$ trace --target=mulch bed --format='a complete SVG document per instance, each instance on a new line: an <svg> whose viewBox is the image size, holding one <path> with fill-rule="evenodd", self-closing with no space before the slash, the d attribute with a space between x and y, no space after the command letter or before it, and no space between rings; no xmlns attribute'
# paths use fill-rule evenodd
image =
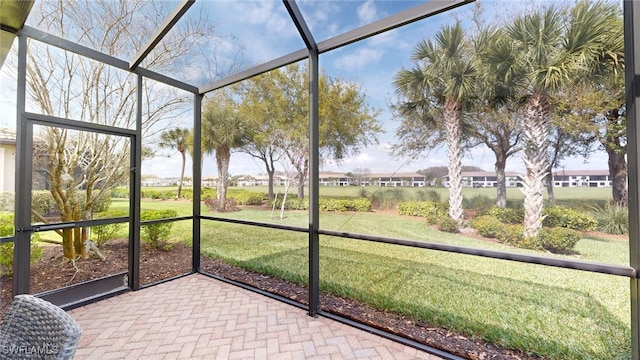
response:
<svg viewBox="0 0 640 360"><path fill-rule="evenodd" d="M322 293L320 298L321 310L339 315L421 343L467 359L512 359L533 360L538 358L516 351L500 348L477 339L468 337L393 313L381 311L363 303ZM74 264L63 261L61 250L58 246L47 246L41 259L32 266L31 283L31 293L38 293L101 277L105 275L126 271L128 264L128 249L125 241L113 241L104 245L101 251L106 257L105 262L95 258L77 260ZM299 285L242 269L223 262L201 257L201 268L208 272L276 294L304 304L308 304L308 288ZM178 243L169 251L147 249L143 243L141 251L141 284L148 284L190 272L191 268L191 248ZM0 277L0 310L3 314L11 300L11 277Z"/></svg>

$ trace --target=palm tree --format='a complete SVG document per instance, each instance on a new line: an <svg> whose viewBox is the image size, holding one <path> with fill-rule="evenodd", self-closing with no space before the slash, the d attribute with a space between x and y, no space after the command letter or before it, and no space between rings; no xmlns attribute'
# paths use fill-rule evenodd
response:
<svg viewBox="0 0 640 360"><path fill-rule="evenodd" d="M208 153L215 152L216 162L218 172L217 193L217 207L218 211L226 211L226 191L228 186L229 174L228 170L231 156L231 149L241 147L247 143L249 136L247 122L232 105L219 102L215 103L211 102L206 107L202 115L202 147L203 153Z"/></svg>
<svg viewBox="0 0 640 360"><path fill-rule="evenodd" d="M487 146L495 154L496 188L497 192L496 205L501 208L505 208L507 203L506 192L506 163L508 158L521 151L520 140L522 136L518 122L519 112L511 110L516 108L517 103L514 94L515 87L510 82L512 78L499 78L499 74L495 72L487 59L490 54L489 50L505 39L500 37L503 33L499 32L497 28L492 25L487 26L479 25L479 31L473 37L473 45L475 54L476 68L479 74L476 87L479 95L472 107L467 113L468 121L471 125L467 130L470 137Z"/></svg>
<svg viewBox="0 0 640 360"><path fill-rule="evenodd" d="M463 119L462 112L468 99L473 96L476 73L471 57L471 49L463 29L459 22L454 25L443 27L435 36L435 41L424 40L417 44L412 56L415 66L410 70L402 69L394 77L394 86L398 94L407 100L401 105L403 116L419 116L426 125L441 127L445 129L447 147L449 174L449 216L456 221L462 220L463 211L462 204L462 149Z"/></svg>
<svg viewBox="0 0 640 360"><path fill-rule="evenodd" d="M607 18L600 13L605 5L601 2L580 1L568 15L566 9L553 6L518 17L504 30L508 40L497 42L489 51L488 59L492 64L495 71L500 74L505 81L518 83L524 105L522 122L524 149L523 160L526 167L526 173L523 183L524 204L525 210L524 235L527 239L536 237L542 225L543 191L543 183L547 170L548 139L550 135L550 95L575 81L579 81L581 73L597 54L596 50L604 34Z"/></svg>
<svg viewBox="0 0 640 360"><path fill-rule="evenodd" d="M180 198L182 189L186 162L186 153L189 147L189 140L191 132L189 129L176 128L163 132L161 135L161 139L159 146L163 148L175 149L181 154L182 160L180 177L177 194L176 198Z"/></svg>

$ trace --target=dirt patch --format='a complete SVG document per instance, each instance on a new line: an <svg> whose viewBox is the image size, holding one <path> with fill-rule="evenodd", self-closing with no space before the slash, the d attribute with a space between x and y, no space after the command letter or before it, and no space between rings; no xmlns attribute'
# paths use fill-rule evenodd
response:
<svg viewBox="0 0 640 360"><path fill-rule="evenodd" d="M122 272L126 272L128 268L128 245L124 239L111 241L105 244L99 251L107 258L103 261L93 255L88 259L79 259L72 263L63 258L61 247L54 245L43 246L43 256L36 263L31 266L31 274L30 291L35 294L44 292ZM181 244L175 244L169 251L149 249L145 244L141 244L140 267L140 282L144 285L183 274L191 271L191 248ZM0 281L0 313L4 313L12 298L12 278L8 276L1 276Z"/></svg>

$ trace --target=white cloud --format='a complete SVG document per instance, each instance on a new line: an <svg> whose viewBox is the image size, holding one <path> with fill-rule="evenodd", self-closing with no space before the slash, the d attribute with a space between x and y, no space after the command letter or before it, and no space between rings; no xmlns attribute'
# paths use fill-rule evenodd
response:
<svg viewBox="0 0 640 360"><path fill-rule="evenodd" d="M343 70L358 70L370 65L378 61L384 53L380 50L369 48L361 48L352 53L337 59L334 63L335 68Z"/></svg>
<svg viewBox="0 0 640 360"><path fill-rule="evenodd" d="M358 7L357 11L358 17L361 22L365 24L370 23L377 18L377 10L375 4L372 0L367 0L362 4Z"/></svg>

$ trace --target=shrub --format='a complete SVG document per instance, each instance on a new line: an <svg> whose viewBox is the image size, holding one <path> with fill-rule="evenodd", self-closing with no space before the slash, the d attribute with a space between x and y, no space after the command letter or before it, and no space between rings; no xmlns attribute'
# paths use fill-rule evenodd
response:
<svg viewBox="0 0 640 360"><path fill-rule="evenodd" d="M524 210L522 209L506 208L492 207L485 212L485 215L489 215L494 216L504 223L509 224L519 224L523 223L524 219Z"/></svg>
<svg viewBox="0 0 640 360"><path fill-rule="evenodd" d="M459 231L459 226L458 222L450 217L446 216L448 217L441 217L438 221L437 225L439 230L442 231L452 233L458 233Z"/></svg>
<svg viewBox="0 0 640 360"><path fill-rule="evenodd" d="M553 253L557 253L564 254L572 252L573 249L577 242L581 239L581 235L578 231L562 227L556 227L552 228L543 228L540 232L538 236L541 246L545 249Z"/></svg>
<svg viewBox="0 0 640 360"><path fill-rule="evenodd" d="M171 222L159 222L161 223L146 224L142 225L141 230L143 236L143 240L153 249L163 249L168 250L171 246L165 242L170 234L173 223ZM145 210L141 212L141 220L146 221L164 219L176 217L178 213L174 210Z"/></svg>
<svg viewBox="0 0 640 360"><path fill-rule="evenodd" d="M335 211L342 212L346 211L367 212L371 211L372 207L371 202L367 199L362 198L354 199L342 199L324 198L320 198L319 201L319 207L320 211Z"/></svg>
<svg viewBox="0 0 640 360"><path fill-rule="evenodd" d="M130 194L129 190L124 188L117 188L111 190L111 195L110 193L111 198L129 198L129 194Z"/></svg>
<svg viewBox="0 0 640 360"><path fill-rule="evenodd" d="M113 223L115 224L98 225L91 228L92 236L91 240L99 247L103 245L108 241L114 239L115 237L121 230L126 224L124 223ZM120 210L112 210L100 213L96 218L111 218L124 217L128 215L128 212Z"/></svg>
<svg viewBox="0 0 640 360"><path fill-rule="evenodd" d="M0 237L6 237L13 236L14 234L14 215L10 213L6 213L8 214L0 214Z"/></svg>
<svg viewBox="0 0 640 360"><path fill-rule="evenodd" d="M440 193L434 190L430 190L426 191L422 190L418 190L417 193L417 201L441 202L441 198Z"/></svg>
<svg viewBox="0 0 640 360"><path fill-rule="evenodd" d="M483 211L492 207L495 203L495 201L488 197L484 195L477 194L472 197L463 199L464 209L472 209L480 211Z"/></svg>
<svg viewBox="0 0 640 360"><path fill-rule="evenodd" d="M372 210L372 204L370 200L365 198L360 198L356 199L352 199L350 200L351 204L351 209L352 211L363 212L371 212Z"/></svg>
<svg viewBox="0 0 640 360"><path fill-rule="evenodd" d="M472 228L476 229L479 235L489 238L497 238L499 233L505 225L499 219L494 216L488 215L482 215L484 216L479 216L473 219L470 224Z"/></svg>
<svg viewBox="0 0 640 360"><path fill-rule="evenodd" d="M1 193L0 194L0 211L14 212L15 200L15 194L12 192L3 192Z"/></svg>
<svg viewBox="0 0 640 360"><path fill-rule="evenodd" d="M49 191L32 191L32 209L38 213L43 216L52 216L60 214L58 206L53 197Z"/></svg>
<svg viewBox="0 0 640 360"><path fill-rule="evenodd" d="M49 191L32 191L32 209L41 215L46 217L51 216L57 216L61 214L58 205ZM105 211L110 207L111 203L110 193L107 192L93 200L92 212L97 213ZM75 201L80 203L81 208L85 206L85 193L79 192ZM39 221L37 218L33 220Z"/></svg>
<svg viewBox="0 0 640 360"><path fill-rule="evenodd" d="M111 205L112 201L109 195L111 194L107 193L102 195L95 199L92 208L92 212L95 213L99 213L107 211Z"/></svg>
<svg viewBox="0 0 640 360"><path fill-rule="evenodd" d="M233 198L237 203L239 205L261 205L263 201L266 197L263 193L252 192L244 190L230 192L229 197Z"/></svg>
<svg viewBox="0 0 640 360"><path fill-rule="evenodd" d="M201 189L201 200L210 199L216 199L217 197L217 190L212 188L204 187L202 188ZM193 190L191 189L187 189L183 188L182 190L181 197L185 199L192 200L193 198Z"/></svg>
<svg viewBox="0 0 640 360"><path fill-rule="evenodd" d="M176 198L177 192L177 190L155 190L147 189L141 191L141 196L142 198L158 200L167 200Z"/></svg>
<svg viewBox="0 0 640 360"><path fill-rule="evenodd" d="M562 227L582 231L588 231L595 230L597 226L597 222L593 216L584 213L580 211L560 206L552 206L543 208L543 217L544 215L543 226L550 227Z"/></svg>
<svg viewBox="0 0 640 360"><path fill-rule="evenodd" d="M392 209L397 205L402 202L405 196L403 189L398 188L396 189L387 189L375 192L376 193L371 194L370 198L373 208L382 209Z"/></svg>
<svg viewBox="0 0 640 360"><path fill-rule="evenodd" d="M13 271L13 252L14 246L13 242L9 242L0 244L0 275L12 275ZM6 237L14 235L14 229L13 225L14 219L13 214L0 214L0 237ZM43 251L38 244L39 237L37 234L33 234L31 238L30 251L30 261L33 265L42 255Z"/></svg>
<svg viewBox="0 0 640 360"><path fill-rule="evenodd" d="M504 224L499 230L496 236L497 239L501 242L512 246L529 248L533 247L526 244L523 233L523 226L518 224Z"/></svg>
<svg viewBox="0 0 640 360"><path fill-rule="evenodd" d="M398 211L400 215L407 215L412 216L425 217L428 224L436 224L442 217L448 217L449 206L448 203L440 203L425 201L421 202L413 201L398 203Z"/></svg>
<svg viewBox="0 0 640 360"><path fill-rule="evenodd" d="M619 206L614 203L608 202L601 206L592 207L593 214L597 224L597 230L611 234L620 234L618 235L628 234L629 230L628 208Z"/></svg>
<svg viewBox="0 0 640 360"><path fill-rule="evenodd" d="M289 210L308 210L308 199L298 199L296 194L287 194L286 201L284 209ZM280 209L282 207L282 203L284 196L279 194L276 199L275 199L270 202L270 206Z"/></svg>

